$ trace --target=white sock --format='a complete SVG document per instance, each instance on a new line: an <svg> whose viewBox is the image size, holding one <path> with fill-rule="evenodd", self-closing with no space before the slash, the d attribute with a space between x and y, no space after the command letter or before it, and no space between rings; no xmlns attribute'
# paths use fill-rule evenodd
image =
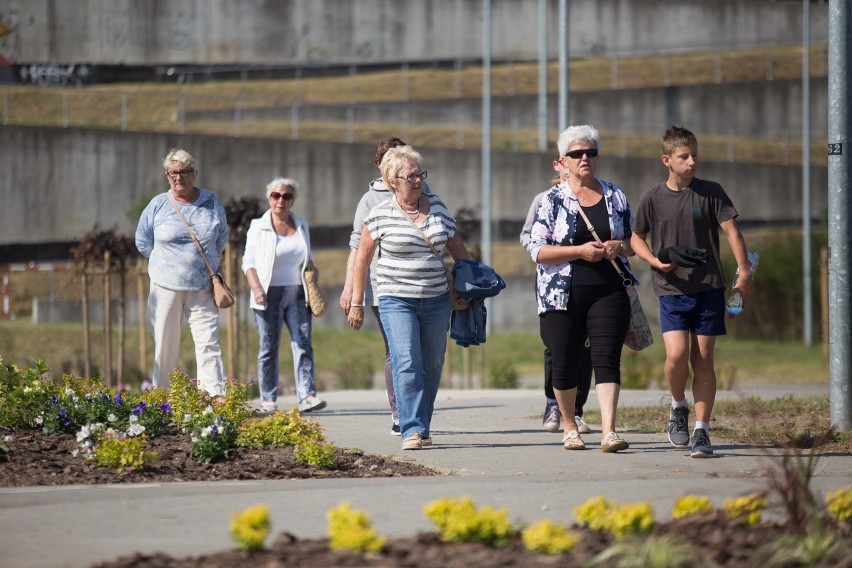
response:
<svg viewBox="0 0 852 568"><path fill-rule="evenodd" d="M684 399L680 401L676 401L672 398L672 407L673 409L678 408L688 408L688 402L686 398L684 398Z"/></svg>
<svg viewBox="0 0 852 568"><path fill-rule="evenodd" d="M695 421L694 431L699 429L700 428L704 429L704 430L709 436L709 425L707 422L699 421Z"/></svg>

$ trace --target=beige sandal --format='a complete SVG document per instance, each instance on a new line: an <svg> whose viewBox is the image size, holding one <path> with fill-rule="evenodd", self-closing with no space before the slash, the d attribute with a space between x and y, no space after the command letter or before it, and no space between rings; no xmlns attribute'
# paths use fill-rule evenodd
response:
<svg viewBox="0 0 852 568"><path fill-rule="evenodd" d="M601 444L601 451L608 453L612 453L629 448L629 443L619 437L617 433L611 431L604 439Z"/></svg>
<svg viewBox="0 0 852 568"><path fill-rule="evenodd" d="M562 441L564 449L569 450L581 450L585 449L585 443L581 438L577 430L573 430L564 434Z"/></svg>

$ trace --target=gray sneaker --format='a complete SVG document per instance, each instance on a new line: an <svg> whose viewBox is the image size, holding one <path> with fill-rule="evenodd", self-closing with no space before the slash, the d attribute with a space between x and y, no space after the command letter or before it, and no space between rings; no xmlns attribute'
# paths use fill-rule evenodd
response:
<svg viewBox="0 0 852 568"><path fill-rule="evenodd" d="M547 404L543 417L543 426L546 431L553 432L559 432L561 423L561 413L557 404Z"/></svg>
<svg viewBox="0 0 852 568"><path fill-rule="evenodd" d="M688 423L689 411L688 407L678 408L671 409L668 425L668 437L671 444L677 447L687 447L690 443L690 439L688 427Z"/></svg>
<svg viewBox="0 0 852 568"><path fill-rule="evenodd" d="M694 458L705 458L712 457L713 451L708 433L703 428L699 428L694 431L691 442L692 448L690 456Z"/></svg>

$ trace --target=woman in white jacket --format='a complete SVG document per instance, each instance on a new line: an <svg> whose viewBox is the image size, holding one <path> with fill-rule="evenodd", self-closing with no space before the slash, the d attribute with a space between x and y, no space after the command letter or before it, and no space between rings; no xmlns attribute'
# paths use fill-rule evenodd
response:
<svg viewBox="0 0 852 568"><path fill-rule="evenodd" d="M327 404L316 396L312 342L312 317L308 305L304 274L308 261L312 259L308 221L290 212L297 195L298 184L290 178L276 178L267 185L266 192L270 208L261 218L253 220L248 231L246 247L242 261L242 268L252 290L251 304L259 334L258 377L263 411L275 411L279 385L279 364L278 357L282 328L286 323L291 339L295 384L301 412L318 411Z"/></svg>

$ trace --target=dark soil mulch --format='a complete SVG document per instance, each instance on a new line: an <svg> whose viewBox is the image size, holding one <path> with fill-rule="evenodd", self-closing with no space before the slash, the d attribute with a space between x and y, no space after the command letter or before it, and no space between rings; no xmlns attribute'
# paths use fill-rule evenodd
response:
<svg viewBox="0 0 852 568"><path fill-rule="evenodd" d="M0 451L0 487L87 484L146 483L251 479L344 478L440 475L437 472L416 464L350 450L337 450L337 467L330 469L304 465L296 460L293 447L270 447L262 449L234 448L224 461L208 464L197 461L191 456L191 440L187 434L171 432L148 440L150 449L158 453L159 458L145 470L122 472L98 466L93 462L71 454L78 447L74 436L62 434L46 434L39 430L26 430L12 431L0 428L0 438L10 434L13 441L4 443L12 450L8 453Z"/></svg>

